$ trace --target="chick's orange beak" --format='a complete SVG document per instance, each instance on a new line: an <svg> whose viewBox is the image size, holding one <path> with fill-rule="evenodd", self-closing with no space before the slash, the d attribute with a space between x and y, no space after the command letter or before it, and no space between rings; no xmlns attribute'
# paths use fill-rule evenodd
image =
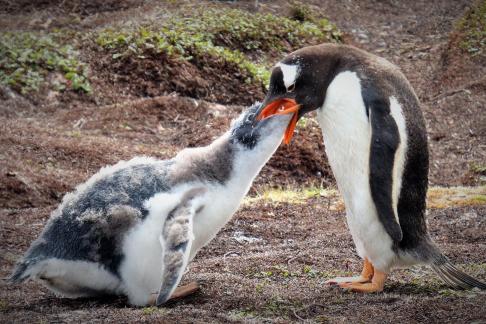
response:
<svg viewBox="0 0 486 324"><path fill-rule="evenodd" d="M297 123L298 117L297 113L300 107L295 100L287 98L283 98L274 101L264 107L264 108L257 117L258 121L271 116L276 115L280 115L289 114L293 113L293 116L285 132L284 139L284 144L289 144L294 132Z"/></svg>

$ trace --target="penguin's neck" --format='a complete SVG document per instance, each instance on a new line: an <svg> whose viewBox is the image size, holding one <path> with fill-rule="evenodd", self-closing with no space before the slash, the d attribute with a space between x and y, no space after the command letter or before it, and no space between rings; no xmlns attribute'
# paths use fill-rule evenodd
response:
<svg viewBox="0 0 486 324"><path fill-rule="evenodd" d="M218 160L221 162L219 167L221 168L223 164L231 170L227 178L224 182L225 187L235 193L239 192L242 197L246 194L255 178L269 159L274 153L278 147L281 141L281 137L275 136L271 136L274 138L268 138L260 139L254 147L250 148L236 141L232 140L230 132L228 132L203 149L214 154L223 156L213 156L210 160Z"/></svg>
<svg viewBox="0 0 486 324"><path fill-rule="evenodd" d="M232 144L235 147L233 163L232 174L227 184L228 187L235 187L234 190L240 190L242 197L247 193L253 181L267 162L277 149L281 141L281 137L275 141L269 139L264 142L266 143L259 143L251 149L246 148L239 144Z"/></svg>
<svg viewBox="0 0 486 324"><path fill-rule="evenodd" d="M209 145L204 147L184 149L175 157L176 165L174 177L179 178L177 182L199 180L216 186L221 185L242 198L246 194L254 179L278 147L282 139L281 136L269 136L259 139L258 143L250 148L231 138L231 132L227 132L221 136Z"/></svg>
<svg viewBox="0 0 486 324"><path fill-rule="evenodd" d="M221 161L225 160L231 170L224 182L210 182L208 194L206 195L207 203L200 213L194 219L194 241L191 250L191 259L194 257L198 250L210 241L225 224L229 221L240 205L242 200L247 193L254 179L277 148L282 138L275 140L266 139L251 149L247 148L239 143L232 140L230 133L226 133L210 145L206 147L198 149L198 154L205 152L206 159L217 161ZM220 168L224 168L223 164L218 163ZM219 170L213 170L214 173Z"/></svg>

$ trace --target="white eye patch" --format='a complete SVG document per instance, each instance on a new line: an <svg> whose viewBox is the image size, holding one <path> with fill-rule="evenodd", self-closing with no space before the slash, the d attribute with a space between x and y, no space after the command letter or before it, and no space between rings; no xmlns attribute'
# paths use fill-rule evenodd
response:
<svg viewBox="0 0 486 324"><path fill-rule="evenodd" d="M299 66L297 65L289 65L281 63L277 63L276 67L280 67L281 70L283 75L283 81L286 88L288 88L295 83L297 77L299 72Z"/></svg>

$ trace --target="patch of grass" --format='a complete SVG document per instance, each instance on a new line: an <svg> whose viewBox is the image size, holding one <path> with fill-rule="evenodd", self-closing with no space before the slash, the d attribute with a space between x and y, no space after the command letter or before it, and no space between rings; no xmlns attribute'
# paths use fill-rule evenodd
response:
<svg viewBox="0 0 486 324"><path fill-rule="evenodd" d="M291 313L302 306L291 302L278 297L273 296L263 307L260 313L265 317L271 317L275 316L283 318L288 318Z"/></svg>
<svg viewBox="0 0 486 324"><path fill-rule="evenodd" d="M107 29L99 33L96 42L104 50L110 51L113 59L129 56L135 58L142 59L149 55L163 53L171 57L192 61L196 64L203 62L205 57L209 56L224 63L234 64L246 78L246 82L258 82L266 85L270 79L264 57L266 52L279 53L301 47L307 44L315 44L328 41L340 41L340 34L336 27L325 19L318 19L304 22L270 14L251 13L243 10L233 9L201 8L193 10L189 13L181 11L175 12L161 22L154 23L133 29L119 30ZM258 53L260 57L258 62L249 58L251 53Z"/></svg>
<svg viewBox="0 0 486 324"><path fill-rule="evenodd" d="M430 188L427 195L427 208L439 208L456 207L478 205L486 203L486 186L480 186L478 187L452 187L448 188L436 187Z"/></svg>
<svg viewBox="0 0 486 324"><path fill-rule="evenodd" d="M477 263L472 263L470 264L464 264L460 266L460 267L464 269L465 272L474 276L482 275L480 276L482 276L486 274L486 263L481 263L475 264Z"/></svg>
<svg viewBox="0 0 486 324"><path fill-rule="evenodd" d="M337 270L325 271L318 271L317 274L320 278L327 279L332 279L338 277L347 277L352 276L357 274L350 271L345 271L339 270L335 269Z"/></svg>
<svg viewBox="0 0 486 324"><path fill-rule="evenodd" d="M4 300L0 300L0 312L6 312L8 309L8 302Z"/></svg>
<svg viewBox="0 0 486 324"><path fill-rule="evenodd" d="M231 311L229 315L231 319L236 321L239 320L243 320L254 319L258 317L257 313L256 312L249 309L244 309L242 310L235 310Z"/></svg>
<svg viewBox="0 0 486 324"><path fill-rule="evenodd" d="M297 129L306 129L310 126L313 125L318 126L318 124L317 122L314 118L310 117L306 117L304 116L300 118L297 123L296 126Z"/></svg>
<svg viewBox="0 0 486 324"><path fill-rule="evenodd" d="M154 306L149 306L151 307L144 307L142 310L142 314L146 316L148 316L152 315L156 313L164 313L165 311L165 309Z"/></svg>
<svg viewBox="0 0 486 324"><path fill-rule="evenodd" d="M269 282L273 280L278 280L302 277L313 278L333 278L339 276L352 275L351 271L345 274L342 271L324 272L319 271L313 268L309 265L304 265L300 271L291 271L288 266L282 265L277 265L267 270L254 273L249 273L250 276L254 278L260 278L265 280L257 285L257 291L262 292L264 286Z"/></svg>
<svg viewBox="0 0 486 324"><path fill-rule="evenodd" d="M51 85L56 90L70 89L90 93L91 89L88 79L88 74L87 65L79 60L77 51L70 45L66 45L64 40L60 32L56 32L44 35L39 33L31 32L5 32L0 34L0 84L6 85L24 94L29 92L38 90L47 77L49 73L59 73L62 77Z"/></svg>
<svg viewBox="0 0 486 324"><path fill-rule="evenodd" d="M411 294L426 294L435 293L443 286L442 281L437 280L431 280L427 281L422 278L417 278L413 277L406 282L400 282L397 286L393 287L402 293Z"/></svg>
<svg viewBox="0 0 486 324"><path fill-rule="evenodd" d="M315 270L310 266L308 265L304 265L303 270L302 269L303 274L304 274L309 277L314 278L317 276L318 276L319 272Z"/></svg>
<svg viewBox="0 0 486 324"><path fill-rule="evenodd" d="M261 293L263 292L266 285L266 283L264 282L262 283L258 283L255 287L255 289L257 293Z"/></svg>
<svg viewBox="0 0 486 324"><path fill-rule="evenodd" d="M471 203L474 204L485 204L486 202L486 195L475 195L470 198Z"/></svg>
<svg viewBox="0 0 486 324"><path fill-rule="evenodd" d="M82 137L82 133L78 130L73 130L75 131L71 131L66 134L69 136L75 138L80 138Z"/></svg>
<svg viewBox="0 0 486 324"><path fill-rule="evenodd" d="M457 29L463 34L463 38L460 44L461 48L473 55L483 54L486 47L486 0L478 0L472 7L457 23Z"/></svg>
<svg viewBox="0 0 486 324"><path fill-rule="evenodd" d="M304 21L312 21L314 17L311 9L309 6L301 2L296 1L291 3L290 14L291 18L295 20L303 22Z"/></svg>
<svg viewBox="0 0 486 324"><path fill-rule="evenodd" d="M334 189L313 187L299 189L289 188L270 188L266 189L254 196L245 198L242 204L252 204L262 202L276 204L282 203L299 204L305 204L310 198L324 197L329 199L329 206L330 210L335 210L340 211L344 210L344 203L338 191ZM486 186L480 186L476 187L430 187L427 194L427 208L433 208L438 209L452 207L458 207L480 205L486 204Z"/></svg>
<svg viewBox="0 0 486 324"><path fill-rule="evenodd" d="M331 318L327 317L329 316L323 315L320 315L316 316L314 320L318 323L329 323L331 322Z"/></svg>
<svg viewBox="0 0 486 324"><path fill-rule="evenodd" d="M260 193L255 197L249 197L245 198L244 203L253 203L258 201L262 201L274 203L280 203L282 202L298 204L303 203L307 200L311 198L320 197L333 197L338 195L337 191L333 189L320 188L316 187L307 187L309 188L297 189L272 188L262 191L264 192Z"/></svg>
<svg viewBox="0 0 486 324"><path fill-rule="evenodd" d="M484 164L472 163L470 166L470 170L475 173L483 175L486 175L486 164Z"/></svg>
<svg viewBox="0 0 486 324"><path fill-rule="evenodd" d="M261 271L254 274L253 273L253 277L257 278L261 278L268 279L273 277L274 278L280 277L281 278L287 278L292 277L299 276L299 273L293 272L292 272L285 266L280 265L276 265L271 268L271 270Z"/></svg>
<svg viewBox="0 0 486 324"><path fill-rule="evenodd" d="M468 291L465 291L457 290L450 288L446 288L448 289L443 289L438 292L441 296L446 297L467 297L465 296L472 294Z"/></svg>

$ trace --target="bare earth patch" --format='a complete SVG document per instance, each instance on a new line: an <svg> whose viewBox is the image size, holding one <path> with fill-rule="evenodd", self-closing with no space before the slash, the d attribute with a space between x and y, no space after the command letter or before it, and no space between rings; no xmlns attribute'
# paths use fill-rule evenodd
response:
<svg viewBox="0 0 486 324"><path fill-rule="evenodd" d="M264 201L242 207L234 219L196 258L185 277L184 281L199 280L203 289L196 295L163 308L128 308L124 298L89 299L73 300L56 298L52 293L34 283L12 286L1 283L0 302L3 319L7 321L29 321L33 319L48 321L121 321L154 320L207 322L244 321L252 319L278 321L308 319L335 322L354 320L370 322L417 321L441 322L458 320L467 322L484 320L486 313L483 304L485 293L477 291L454 291L443 285L430 269L422 267L394 271L387 283L383 294L360 295L325 286L324 282L333 276L349 274L360 271L360 259L355 255L353 244L346 226L343 211L328 211L326 197L309 198L305 204L269 203ZM428 217L432 236L447 255L467 272L481 279L486 280L486 266L484 258L486 251L486 224L485 219L486 205L474 207L432 209ZM17 211L3 209L0 214L0 221L2 225L1 276L7 276L14 263L35 236L40 232L51 208L34 208Z"/></svg>

